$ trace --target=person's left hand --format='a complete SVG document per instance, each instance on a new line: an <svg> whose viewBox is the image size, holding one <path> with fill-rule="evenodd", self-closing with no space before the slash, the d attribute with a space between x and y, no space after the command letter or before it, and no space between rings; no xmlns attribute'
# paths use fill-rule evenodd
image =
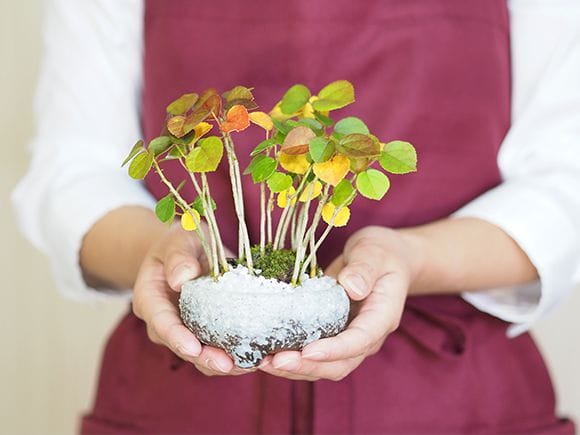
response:
<svg viewBox="0 0 580 435"><path fill-rule="evenodd" d="M351 308L351 317L354 316L346 330L334 337L318 340L306 346L302 351L284 351L272 356L268 356L258 368L273 375L298 380L307 380L311 381L320 379L341 380L353 371L367 357L377 352L381 347L386 337L398 327L408 290L417 267L417 255L415 245L397 231L381 227L367 227L353 234L346 243L343 253L325 270L326 274L336 277L346 290L350 298L355 301Z"/></svg>

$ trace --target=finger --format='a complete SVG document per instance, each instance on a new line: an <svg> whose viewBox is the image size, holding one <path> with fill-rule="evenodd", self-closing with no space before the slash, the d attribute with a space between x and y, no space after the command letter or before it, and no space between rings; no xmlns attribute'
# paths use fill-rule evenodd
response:
<svg viewBox="0 0 580 435"><path fill-rule="evenodd" d="M164 344L176 353L183 356L187 359L195 358L202 353L202 347L199 341L183 324L178 316L174 307L166 308L158 308L151 316L148 321L151 327L152 331L161 341Z"/></svg>
<svg viewBox="0 0 580 435"><path fill-rule="evenodd" d="M374 352L382 343L387 335L398 327L404 304L406 289L408 285L399 274L391 273L379 278L372 292L366 300L362 303L358 314L349 325L346 330L334 337L318 340L306 346L301 353L304 358L316 361L337 361L370 354Z"/></svg>
<svg viewBox="0 0 580 435"><path fill-rule="evenodd" d="M290 365L284 364L279 368L275 367L287 359L292 359L294 363L296 356L286 352L282 352L273 357L279 359L278 363L274 362L264 367L260 367L260 370L276 376L294 380L303 380L314 381L320 379L326 379L335 381L339 381L343 379L355 369L363 361L363 357L355 358L333 362L320 362L308 360L301 358L298 363L294 368L290 369Z"/></svg>
<svg viewBox="0 0 580 435"><path fill-rule="evenodd" d="M365 237L361 237L346 245L343 254L343 258L345 265L338 275L338 279L353 300L361 300L368 296L375 284L378 278L386 272L385 261L385 251L375 240Z"/></svg>
<svg viewBox="0 0 580 435"><path fill-rule="evenodd" d="M335 278L337 277L340 271L345 265L343 256L342 254L339 256L327 267L324 270L325 275Z"/></svg>
<svg viewBox="0 0 580 435"><path fill-rule="evenodd" d="M164 261L164 270L167 281L170 287L176 291L180 291L182 285L186 282L200 276L201 272L201 266L194 250L183 248L179 248L167 251Z"/></svg>

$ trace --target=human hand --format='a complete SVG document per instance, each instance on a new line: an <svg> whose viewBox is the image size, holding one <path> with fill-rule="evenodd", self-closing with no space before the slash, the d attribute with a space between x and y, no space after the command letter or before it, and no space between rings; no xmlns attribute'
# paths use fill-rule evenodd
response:
<svg viewBox="0 0 580 435"><path fill-rule="evenodd" d="M351 309L352 320L346 330L336 336L316 341L306 346L302 351L285 351L268 357L259 368L263 371L277 376L298 380L309 380L328 379L337 381L343 379L362 363L365 358L378 352L387 336L397 328L401 317L408 289L419 266L414 240L394 230L381 227L366 227L352 235L347 242L343 252L325 271L328 275L337 277L354 303Z"/></svg>
<svg viewBox="0 0 580 435"><path fill-rule="evenodd" d="M208 376L219 375L239 375L253 371L236 368L232 360L223 350L204 345L184 326L178 312L177 305L182 284L208 272L207 261L196 235L185 231L177 224L173 224L161 238L150 248L141 265L134 288L133 303L133 313L147 324L147 335L155 343L166 346L181 358L194 364L199 371Z"/></svg>

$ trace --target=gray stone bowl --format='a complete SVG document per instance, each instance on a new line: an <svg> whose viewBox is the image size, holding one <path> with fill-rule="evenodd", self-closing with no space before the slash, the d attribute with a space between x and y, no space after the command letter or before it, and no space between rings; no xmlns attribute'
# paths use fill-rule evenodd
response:
<svg viewBox="0 0 580 435"><path fill-rule="evenodd" d="M239 266L216 281L209 277L202 277L183 284L180 299L180 312L184 323L201 342L224 350L231 356L238 367L249 368L257 366L266 355L285 350L299 350L315 340L336 335L345 329L350 305L346 291L333 279L325 276L304 280L302 285L292 288L289 284L248 274L247 269Z"/></svg>

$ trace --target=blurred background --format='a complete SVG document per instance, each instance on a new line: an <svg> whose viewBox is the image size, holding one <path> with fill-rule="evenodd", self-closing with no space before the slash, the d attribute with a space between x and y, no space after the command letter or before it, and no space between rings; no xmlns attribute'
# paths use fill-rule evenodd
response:
<svg viewBox="0 0 580 435"><path fill-rule="evenodd" d="M0 160L2 167L0 174L0 288L3 292L0 307L0 434L72 434L77 430L79 415L91 406L102 347L109 333L127 307L124 303L114 302L91 306L64 300L53 286L46 259L19 235L9 200L10 192L27 168L27 144L33 130L32 103L41 52L41 0L0 0ZM533 332L543 351L554 379L561 413L580 419L580 330L577 320L580 314L580 288L571 297L536 326Z"/></svg>

